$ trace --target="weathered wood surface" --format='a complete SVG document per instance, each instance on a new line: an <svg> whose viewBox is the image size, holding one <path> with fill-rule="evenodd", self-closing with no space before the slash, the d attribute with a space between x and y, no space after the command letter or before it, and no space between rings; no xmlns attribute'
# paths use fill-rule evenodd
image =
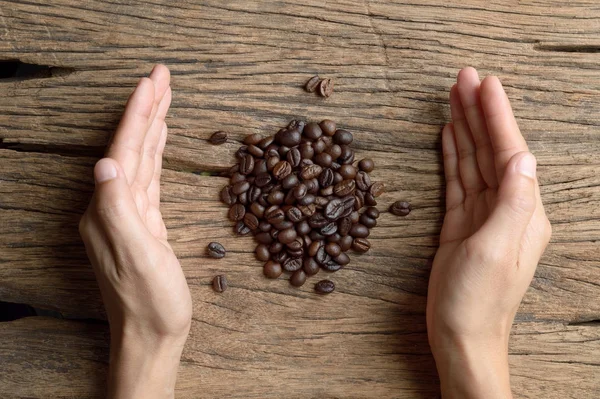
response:
<svg viewBox="0 0 600 399"><path fill-rule="evenodd" d="M152 1L0 1L0 58L59 67L52 78L0 82L0 299L55 309L70 318L104 318L96 283L77 233L77 222L92 192L91 170L117 121L125 100L137 79L159 61L172 69L173 102L163 188L163 211L175 251L180 257L194 297L194 320L177 389L187 397L282 397L436 397L436 373L427 348L424 318L427 278L443 214L439 130L448 117L447 93L459 68L467 65L501 76L523 132L538 159L542 194L555 234L521 307L510 349L516 397L575 398L597 397L600 386L598 365L600 304L600 179L598 175L600 82L598 68L600 9L595 2L521 1L445 1L287 2ZM347 268L333 276L339 288L334 296L316 299L309 284L298 291L283 281L266 281L251 254L252 239L234 237L216 193L225 179L198 173L226 169L243 135L258 132L270 134L295 117L314 119L329 117L355 132L358 153L376 159L375 179L391 179L379 209L400 198L410 200L416 208L407 219L384 213L372 234L374 247L369 255L355 256ZM1 349L0 392L19 397L98 397L102 390L107 345L105 329L79 322L27 319L0 325ZM335 93L327 101L303 92L302 83L315 72L335 79ZM204 245L215 236L230 250L225 262L205 258ZM215 273L227 273L232 286L224 295L215 295L207 285ZM205 140L215 130L228 130L235 140L223 146L209 146Z"/></svg>

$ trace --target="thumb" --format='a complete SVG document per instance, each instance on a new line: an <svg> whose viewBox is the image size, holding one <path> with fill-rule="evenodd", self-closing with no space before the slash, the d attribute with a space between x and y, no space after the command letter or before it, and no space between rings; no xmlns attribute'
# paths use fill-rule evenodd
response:
<svg viewBox="0 0 600 399"><path fill-rule="evenodd" d="M112 158L103 158L97 162L94 168L95 188L95 210L100 222L109 238L114 243L123 243L142 242L147 236L148 232L140 217L139 213L125 174L119 163Z"/></svg>
<svg viewBox="0 0 600 399"><path fill-rule="evenodd" d="M495 205L490 216L475 236L479 236L476 240L482 240L487 249L499 245L503 248L517 251L536 207L536 159L530 152L524 151L514 155L509 161L499 188Z"/></svg>

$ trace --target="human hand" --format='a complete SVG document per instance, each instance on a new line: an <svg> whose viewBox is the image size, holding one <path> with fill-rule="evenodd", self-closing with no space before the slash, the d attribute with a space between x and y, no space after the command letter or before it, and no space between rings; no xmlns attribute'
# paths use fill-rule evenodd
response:
<svg viewBox="0 0 600 399"><path fill-rule="evenodd" d="M176 374L182 350L190 328L192 309L190 292L180 265L167 240L167 232L159 210L162 157L167 135L165 117L171 103L170 73L164 65L157 65L148 78L142 78L129 99L123 116L104 158L97 163L94 169L96 188L89 206L81 219L79 229L98 281L110 325L111 337L111 355L109 377L109 398L158 398L173 397Z"/></svg>
<svg viewBox="0 0 600 399"><path fill-rule="evenodd" d="M536 162L519 130L504 90L496 77L488 77L480 83L477 73L472 67L461 70L450 94L452 122L443 128L442 137L446 183L446 213L440 237L440 245L433 263L428 290L427 311L428 336L438 369L444 398L511 398L508 369L508 340L514 316L534 274L538 261L550 239L551 227L544 210L536 177Z"/></svg>

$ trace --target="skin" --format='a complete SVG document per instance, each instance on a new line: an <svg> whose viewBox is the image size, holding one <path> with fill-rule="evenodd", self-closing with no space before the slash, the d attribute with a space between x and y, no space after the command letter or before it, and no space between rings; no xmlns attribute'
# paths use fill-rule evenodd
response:
<svg viewBox="0 0 600 399"><path fill-rule="evenodd" d="M442 132L446 189L446 214L430 279L427 309L428 338L437 364L444 398L511 398L507 354L510 329L519 304L531 280L538 261L550 238L551 228L544 211L535 174L535 158L529 152L515 120L507 98L497 77L488 77L481 84L474 68L466 68L460 72L450 95L452 121ZM108 398L172 398L181 354L190 328L192 312L191 296L180 265L167 240L167 232L159 209L162 156L167 136L165 117L171 102L170 75L166 66L157 65L148 78L142 78L129 99L121 122L104 157L94 167L95 193L80 223L80 232L98 280L110 324L111 344Z"/></svg>

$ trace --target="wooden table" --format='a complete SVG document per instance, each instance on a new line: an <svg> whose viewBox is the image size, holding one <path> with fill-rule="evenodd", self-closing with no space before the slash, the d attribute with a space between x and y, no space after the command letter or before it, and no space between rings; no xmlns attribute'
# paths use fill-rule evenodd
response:
<svg viewBox="0 0 600 399"><path fill-rule="evenodd" d="M440 128L449 119L448 92L460 67L475 65L483 75L498 74L505 85L525 137L538 160L541 191L555 233L517 316L509 349L514 394L520 398L596 398L600 396L600 160L600 72L600 8L595 0L459 1L438 0L386 1L242 1L148 1L4 0L0 2L0 59L51 66L43 78L0 81L0 300L60 311L64 318L31 317L0 324L0 395L4 398L102 398L109 338L99 291L77 232L77 222L93 191L92 166L101 154L137 79L159 62L170 66L174 93L163 185L163 210L173 247L180 258L194 298L193 327L182 360L177 389L179 398L435 398L439 391L434 362L428 348L424 315L428 275L443 215ZM333 296L316 297L310 284L295 290L285 280L267 281L252 254L252 238L235 238L217 191L227 181L217 174L233 162L233 155L243 137L251 133L271 134L293 118L317 120L328 117L354 132L358 154L376 160L375 180L389 179L388 190L378 203L383 211L398 198L411 201L415 209L406 219L383 213L372 235L373 249L333 276L339 288ZM303 82L316 73L335 80L335 94L326 100L302 91ZM230 250L225 261L206 258L205 244L216 238ZM222 295L215 294L208 285L215 274L226 273L232 286ZM227 130L234 139L222 146L210 146L206 140L215 130Z"/></svg>

